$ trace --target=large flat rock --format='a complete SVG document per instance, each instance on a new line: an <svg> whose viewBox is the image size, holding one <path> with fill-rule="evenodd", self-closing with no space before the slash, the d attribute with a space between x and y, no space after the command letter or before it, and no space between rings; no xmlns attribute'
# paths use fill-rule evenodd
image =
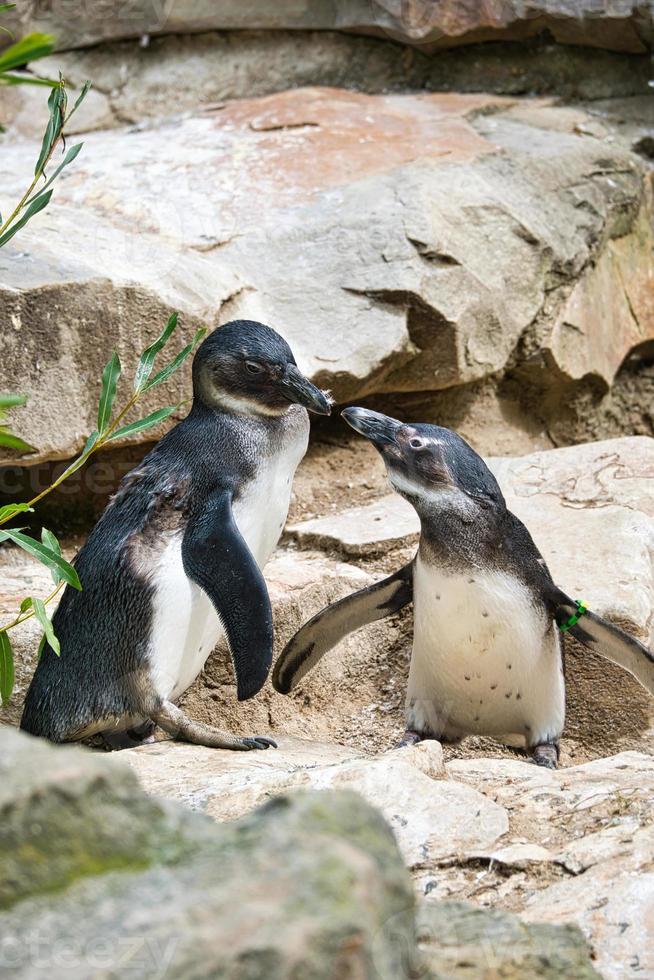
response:
<svg viewBox="0 0 654 980"><path fill-rule="evenodd" d="M452 779L463 780L508 808L512 827L546 853L540 855L539 863L524 864L489 853L487 859L500 862L509 878L496 897L514 904L529 922L570 922L578 924L589 940L600 975L613 980L624 977L626 967L649 974L654 970L651 945L651 912L654 893L654 828L652 823L654 792L654 759L638 753L626 753L552 773L510 761L454 760L446 766Z"/></svg>
<svg viewBox="0 0 654 980"><path fill-rule="evenodd" d="M407 4L397 0L340 0L332 3L310 3L290 0L272 5L264 0L242 4L231 2L218 4L180 0L161 2L134 1L126 4L115 0L84 8L84 16L68 17L64 6L42 4L29 0L15 16L15 23L25 30L44 30L56 34L61 48L95 44L104 40L162 33L175 34L217 30L250 29L310 29L349 31L383 36L431 50L469 43L502 39L524 40L547 31L559 42L643 53L651 42L651 22L645 6L635 0L610 0L599 5L591 0L571 4L565 0L538 0L527 5L516 0L508 0L500 5L490 5L479 0L463 4L454 0L428 0Z"/></svg>
<svg viewBox="0 0 654 980"><path fill-rule="evenodd" d="M182 311L187 332L201 321L213 326L239 315L263 319L279 329L291 343L301 367L341 401L376 393L443 390L498 378L517 355L540 365L539 379L555 387L561 381L610 383L629 350L654 336L654 319L646 284L651 273L650 203L645 194L641 160L598 131L595 119L554 107L515 118L515 101L481 94L370 95L338 89L308 88L216 105L212 111L88 134L82 153L60 177L52 204L3 249L0 261L0 388L21 386L32 398L19 426L42 458L71 455L92 427L101 365L116 346L128 370L173 308ZM0 166L0 204L3 210L24 190L22 176L33 170L36 142L12 140L3 150ZM188 373L174 378L158 398L188 396ZM598 321L597 275L612 302L602 302Z"/></svg>
<svg viewBox="0 0 654 980"><path fill-rule="evenodd" d="M425 869L441 862L491 848L510 828L505 810L466 785L438 778L444 774L441 747L437 742L406 751L400 750L369 760L339 746L281 738L278 750L261 753L220 753L200 747L163 742L125 753L147 791L186 802L221 821L237 818L273 796L293 788L352 789L381 810L392 827L407 866Z"/></svg>
<svg viewBox="0 0 654 980"><path fill-rule="evenodd" d="M241 816L276 792L291 792L299 788L351 788L383 811L427 906L421 914L419 936L434 965L455 970L455 960L469 941L474 945L469 919L486 918L481 960L516 976L559 977L569 957L584 950L573 924L586 935L600 975L617 980L628 961L652 969L647 917L651 902L654 853L653 829L654 761L651 756L630 752L553 772L516 759L461 758L442 765L441 747L434 742L367 758L333 744L281 738L279 750L243 755L166 742L124 753L147 792L184 802L222 822ZM499 910L491 915L467 906L450 909L458 924L445 931L438 927L453 897ZM532 923L520 937L520 922L498 909L511 908ZM583 957L572 976L594 976ZM553 924L569 926L565 935L548 932Z"/></svg>

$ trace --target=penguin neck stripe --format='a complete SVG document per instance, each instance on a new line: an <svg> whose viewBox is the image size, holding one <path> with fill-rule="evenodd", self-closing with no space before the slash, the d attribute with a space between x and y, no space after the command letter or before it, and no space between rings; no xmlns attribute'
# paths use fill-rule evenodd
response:
<svg viewBox="0 0 654 980"><path fill-rule="evenodd" d="M278 409L271 408L254 399L234 396L222 391L218 392L214 391L213 396L214 404L223 410L234 414L249 415L261 415L269 417L280 417L285 414L290 406Z"/></svg>
<svg viewBox="0 0 654 980"><path fill-rule="evenodd" d="M575 604L577 608L577 612L571 615L567 621L559 626L560 632L566 632L575 625L579 620L588 610L587 605L583 602L579 600L575 600Z"/></svg>

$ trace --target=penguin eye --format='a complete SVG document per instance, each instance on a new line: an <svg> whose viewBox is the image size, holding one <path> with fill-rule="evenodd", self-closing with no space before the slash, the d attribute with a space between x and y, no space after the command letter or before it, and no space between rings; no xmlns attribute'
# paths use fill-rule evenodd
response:
<svg viewBox="0 0 654 980"><path fill-rule="evenodd" d="M246 369L250 374L255 375L261 374L263 370L262 366L254 362L250 361L246 361L245 364Z"/></svg>
<svg viewBox="0 0 654 980"><path fill-rule="evenodd" d="M418 437L414 437L409 440L409 445L412 449L417 450L424 448L424 443L422 439Z"/></svg>

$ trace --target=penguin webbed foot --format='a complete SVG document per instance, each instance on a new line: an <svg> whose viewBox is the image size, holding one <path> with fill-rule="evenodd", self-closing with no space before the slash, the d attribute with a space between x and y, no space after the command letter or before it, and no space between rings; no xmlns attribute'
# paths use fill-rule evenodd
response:
<svg viewBox="0 0 654 980"><path fill-rule="evenodd" d="M416 731L407 729L400 740L395 746L396 749L412 746L422 741L425 737L424 735Z"/></svg>
<svg viewBox="0 0 654 980"><path fill-rule="evenodd" d="M179 708L171 702L164 702L153 716L153 720L165 731L176 739L207 747L226 749L235 751L265 750L271 747L276 748L278 744L272 739L264 736L248 737L241 737L222 732L212 726L191 719Z"/></svg>
<svg viewBox="0 0 654 980"><path fill-rule="evenodd" d="M455 738L451 739L441 735L437 735L430 732L419 732L411 729L407 729L399 742L393 747L397 749L412 746L424 741L438 741L444 744L455 744L461 739Z"/></svg>
<svg viewBox="0 0 654 980"><path fill-rule="evenodd" d="M532 758L532 762L537 765L546 768L556 770L558 767L559 747L556 743L545 743L539 744L531 748Z"/></svg>

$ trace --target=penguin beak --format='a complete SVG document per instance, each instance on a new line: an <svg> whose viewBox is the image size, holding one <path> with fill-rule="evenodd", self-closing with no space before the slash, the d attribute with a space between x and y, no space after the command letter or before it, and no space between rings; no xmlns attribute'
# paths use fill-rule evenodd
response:
<svg viewBox="0 0 654 980"><path fill-rule="evenodd" d="M333 402L330 396L311 383L299 370L295 365L288 364L284 373L279 382L279 388L287 399L292 403L300 404L313 413L324 415L330 415Z"/></svg>
<svg viewBox="0 0 654 980"><path fill-rule="evenodd" d="M397 433L404 423L379 413L360 407L349 407L342 411L341 416L355 431L367 438L379 448L388 445L395 445Z"/></svg>

